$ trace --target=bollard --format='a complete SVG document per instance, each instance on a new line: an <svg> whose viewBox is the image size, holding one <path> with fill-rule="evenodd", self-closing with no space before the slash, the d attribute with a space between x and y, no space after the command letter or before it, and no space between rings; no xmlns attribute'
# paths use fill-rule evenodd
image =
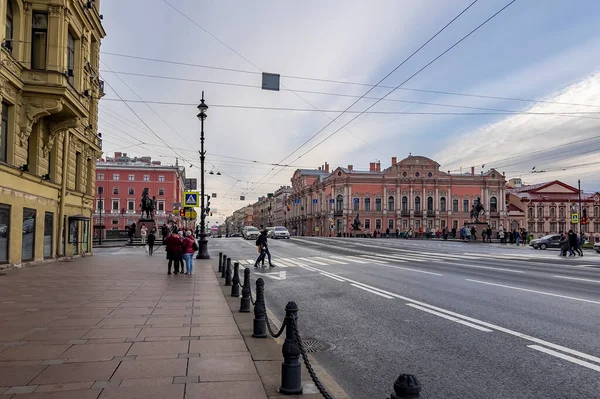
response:
<svg viewBox="0 0 600 399"><path fill-rule="evenodd" d="M239 275L239 263L235 261L234 265L232 283L231 296L234 297L239 297L240 295L240 289L239 280L240 282Z"/></svg>
<svg viewBox="0 0 600 399"><path fill-rule="evenodd" d="M401 374L397 379L394 384L394 391L391 395L391 399L407 399L418 398L421 390L421 386L417 379L414 375L406 374Z"/></svg>
<svg viewBox="0 0 600 399"><path fill-rule="evenodd" d="M253 330L252 336L258 338L267 338L266 329L266 309L264 303L264 281L262 278L258 278L256 282L256 297L254 309Z"/></svg>
<svg viewBox="0 0 600 399"><path fill-rule="evenodd" d="M222 272L222 256L223 256L222 252L219 252L219 261L218 272Z"/></svg>
<svg viewBox="0 0 600 399"><path fill-rule="evenodd" d="M227 255L225 254L223 254L222 263L221 278L225 278L226 276L226 265Z"/></svg>
<svg viewBox="0 0 600 399"><path fill-rule="evenodd" d="M282 351L284 359L281 368L281 384L279 388L279 392L286 395L291 395L302 394L303 390L301 382L301 366L300 357L301 353L299 343L296 338L296 323L298 308L295 302L291 301L286 304L286 315L284 320L286 333L286 337L282 347Z"/></svg>
<svg viewBox="0 0 600 399"><path fill-rule="evenodd" d="M231 262L231 258L228 257L227 259L227 263L225 279L225 286L231 286L232 284L232 275Z"/></svg>
<svg viewBox="0 0 600 399"><path fill-rule="evenodd" d="M242 296L240 306L240 312L250 312L251 304L251 296L250 273L250 269L245 267L244 272L244 281L242 289Z"/></svg>

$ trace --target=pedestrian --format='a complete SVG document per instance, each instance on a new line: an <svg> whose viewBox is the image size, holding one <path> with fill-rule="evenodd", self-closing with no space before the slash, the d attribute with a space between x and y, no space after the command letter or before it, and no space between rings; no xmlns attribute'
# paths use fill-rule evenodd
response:
<svg viewBox="0 0 600 399"><path fill-rule="evenodd" d="M514 238L516 243L516 246L519 246L520 244L520 235L519 231L515 229L513 233Z"/></svg>
<svg viewBox="0 0 600 399"><path fill-rule="evenodd" d="M135 233L135 224L133 223L129 226L128 235L128 236L130 244L133 244L133 240Z"/></svg>
<svg viewBox="0 0 600 399"><path fill-rule="evenodd" d="M152 230L148 236L147 241L148 246L148 250L149 256L152 256L153 254L153 248L155 241L156 238L154 230Z"/></svg>
<svg viewBox="0 0 600 399"><path fill-rule="evenodd" d="M398 228L397 227L395 231L396 235L397 240L399 237L399 233L400 233Z"/></svg>
<svg viewBox="0 0 600 399"><path fill-rule="evenodd" d="M257 268L259 263L264 261L265 256L268 256L269 266L274 267L271 260L271 255L268 248L267 241L267 231L265 228L259 236L256 241L256 245L260 247L261 252L255 263L254 267Z"/></svg>
<svg viewBox="0 0 600 399"><path fill-rule="evenodd" d="M146 240L148 232L148 230L144 223L142 225L140 231L141 237L141 241L144 246L146 244Z"/></svg>
<svg viewBox="0 0 600 399"><path fill-rule="evenodd" d="M499 233L499 237L500 241L502 244L506 244L505 234L503 230L502 229Z"/></svg>
<svg viewBox="0 0 600 399"><path fill-rule="evenodd" d="M561 251L559 256L561 256L566 257L569 249L569 237L563 232L561 235L560 243L561 247Z"/></svg>
<svg viewBox="0 0 600 399"><path fill-rule="evenodd" d="M170 236L165 239L166 253L166 257L168 261L168 274L171 275L171 268L173 264L173 268L174 274L178 274L180 269L180 264L182 261L182 245L180 237L175 231Z"/></svg>
<svg viewBox="0 0 600 399"><path fill-rule="evenodd" d="M195 240L192 235L192 232L189 230L185 232L185 237L182 243L183 253L183 258L185 262L186 268L185 275L193 274L193 262L194 254L198 248Z"/></svg>

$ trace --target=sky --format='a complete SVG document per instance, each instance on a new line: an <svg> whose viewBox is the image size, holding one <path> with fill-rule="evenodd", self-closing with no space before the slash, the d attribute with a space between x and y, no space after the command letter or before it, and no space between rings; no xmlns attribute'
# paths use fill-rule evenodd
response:
<svg viewBox="0 0 600 399"><path fill-rule="evenodd" d="M383 169L390 166L392 156L403 160L408 154L427 156L441 164L441 170L456 172L494 168L510 177L520 177L527 184L558 179L576 186L578 178L585 191L600 191L600 36L597 32L600 3L592 0L518 0L424 69L420 70L512 0L479 0L409 60L404 61L474 0L375 0L370 2L326 1L283 2L272 0L249 2L226 0L101 0L101 11L107 35L101 45L101 74L107 95L100 101L99 131L103 134L105 157L119 150L131 156L149 156L164 163L185 165L187 177L200 178L200 123L196 117L202 90L209 108L204 125L206 153L206 192L218 194L210 203L214 213L210 225L220 223L234 211L287 184L296 168L316 168L328 162L331 167L353 165L355 169L367 169L370 162L381 161ZM281 74L280 91L261 90L261 72ZM368 90L397 67L396 71L369 92Z"/></svg>

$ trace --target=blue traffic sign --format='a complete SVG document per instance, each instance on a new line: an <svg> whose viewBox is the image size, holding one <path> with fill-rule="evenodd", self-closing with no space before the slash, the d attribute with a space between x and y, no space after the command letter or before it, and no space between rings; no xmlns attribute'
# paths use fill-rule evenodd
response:
<svg viewBox="0 0 600 399"><path fill-rule="evenodd" d="M196 207L200 205L198 203L199 197L197 192L184 192L184 207Z"/></svg>

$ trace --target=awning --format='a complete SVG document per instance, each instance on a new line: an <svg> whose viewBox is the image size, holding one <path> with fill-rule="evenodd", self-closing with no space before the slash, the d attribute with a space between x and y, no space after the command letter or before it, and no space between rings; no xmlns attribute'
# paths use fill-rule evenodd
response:
<svg viewBox="0 0 600 399"><path fill-rule="evenodd" d="M71 220L82 221L89 221L90 219L90 217L88 217L82 214L78 214L78 215L69 216L67 217Z"/></svg>

